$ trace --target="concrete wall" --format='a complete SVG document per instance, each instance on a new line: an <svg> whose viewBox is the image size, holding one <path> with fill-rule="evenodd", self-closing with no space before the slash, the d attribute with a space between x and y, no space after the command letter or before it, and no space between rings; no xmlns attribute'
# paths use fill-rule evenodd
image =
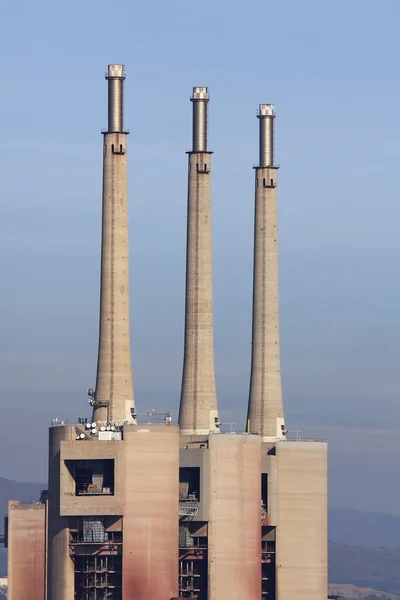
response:
<svg viewBox="0 0 400 600"><path fill-rule="evenodd" d="M327 594L327 444L323 442L313 442L299 441L293 442L283 441L276 444L277 486L276 495L277 527L276 532L277 600L326 600Z"/></svg>
<svg viewBox="0 0 400 600"><path fill-rule="evenodd" d="M48 600L74 600L74 566L69 554L69 537L68 518L60 515L60 447L63 441L70 441L76 438L75 427L71 426L61 426L59 427L50 427L49 432L49 476L48 521L48 546L47 569L47 586Z"/></svg>
<svg viewBox="0 0 400 600"><path fill-rule="evenodd" d="M30 504L21 504L16 501L10 501L8 506L8 600L43 600L45 584L45 522L46 506L40 503Z"/></svg>
<svg viewBox="0 0 400 600"><path fill-rule="evenodd" d="M50 429L49 490L49 588L49 600L74 600L74 565L69 553L69 518L73 524L77 516L114 515L123 519L116 519L113 529L123 530L123 600L168 599L177 596L178 576L179 450L178 427L161 425L126 425L123 431L123 441L76 440L75 427L54 427ZM115 496L75 496L74 481L65 463L71 460L109 459L114 458L115 472Z"/></svg>
<svg viewBox="0 0 400 600"><path fill-rule="evenodd" d="M209 600L260 600L261 592L261 438L257 436L225 435L210 435L209 442L210 463L209 482L209 507L210 512L208 544L209 568Z"/></svg>
<svg viewBox="0 0 400 600"><path fill-rule="evenodd" d="M181 436L180 467L200 467L200 500L195 522L208 522L208 600L260 600L261 594L261 453L262 441L260 436L229 434L209 434L206 438Z"/></svg>
<svg viewBox="0 0 400 600"><path fill-rule="evenodd" d="M124 438L126 446L126 493L123 526L124 533L123 550L123 600L167 600L178 595L178 553L179 473L179 438L177 428L162 426L131 426L124 428Z"/></svg>
<svg viewBox="0 0 400 600"><path fill-rule="evenodd" d="M60 470L61 474L60 485L60 514L65 516L124 515L125 489L125 463L126 445L125 441L116 441L82 440L74 441L63 441L60 445ZM67 466L67 461L82 460L94 460L97 459L114 459L114 496L75 496L75 483Z"/></svg>

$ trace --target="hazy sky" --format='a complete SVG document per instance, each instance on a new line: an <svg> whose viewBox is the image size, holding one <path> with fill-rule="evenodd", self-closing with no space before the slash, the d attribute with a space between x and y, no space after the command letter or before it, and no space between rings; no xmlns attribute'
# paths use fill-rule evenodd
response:
<svg viewBox="0 0 400 600"><path fill-rule="evenodd" d="M154 1L145 3L92 1L60 3L42 0L6 2L0 9L1 92L0 179L0 272L1 276L0 395L3 422L0 438L0 475L20 479L46 479L47 425L51 416L75 418L88 412L86 389L94 386L98 320L102 140L100 130L106 126L106 83L103 76L109 62L126 64L126 124L131 130L129 141L132 348L137 410L178 408L183 342L187 150L191 141L191 86L210 86L210 145L213 149L213 222L216 368L221 418L243 427L247 401L250 353L254 164L257 159L257 103L276 103L276 157L281 166L279 190L282 363L285 408L289 426L330 441L331 505L400 513L400 370L400 288L398 270L400 250L399 109L400 85L398 76L400 4L397 0L284 1L270 3L253 0Z"/></svg>

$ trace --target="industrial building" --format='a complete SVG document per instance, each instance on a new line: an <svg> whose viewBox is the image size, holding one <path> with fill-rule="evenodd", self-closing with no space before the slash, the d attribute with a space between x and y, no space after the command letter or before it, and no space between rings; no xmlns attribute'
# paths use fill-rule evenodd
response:
<svg viewBox="0 0 400 600"><path fill-rule="evenodd" d="M322 441L289 440L284 419L280 367L278 278L277 167L274 163L274 106L263 103L259 110L259 163L255 169L254 270L252 352L249 400L245 433L222 433L217 401L214 355L211 193L212 154L208 148L208 88L192 88L193 128L192 150L188 154L186 285L183 370L178 425L174 425L169 412L160 416L159 422L141 417L135 408L131 359L129 290L127 132L124 128L124 66L110 64L106 76L108 83L108 127L103 133L103 190L99 341L96 386L88 392L93 414L73 425L55 420L49 430L48 494L35 504L23 505L12 501L9 506L6 537L9 550L9 600L174 600L181 597L197 600L321 600L327 599L327 443ZM23 585L28 577L37 582L34 588Z"/></svg>
<svg viewBox="0 0 400 600"><path fill-rule="evenodd" d="M8 515L5 520L5 546L8 550L8 598L23 598L27 600L36 600L36 598L45 598L46 574L45 566L46 552L46 526L47 494L42 493L40 501L30 504L22 504L17 501L8 501Z"/></svg>

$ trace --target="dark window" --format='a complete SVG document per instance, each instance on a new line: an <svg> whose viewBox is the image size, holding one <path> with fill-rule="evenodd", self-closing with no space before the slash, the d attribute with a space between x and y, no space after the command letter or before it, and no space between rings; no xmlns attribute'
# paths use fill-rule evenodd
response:
<svg viewBox="0 0 400 600"><path fill-rule="evenodd" d="M100 459L98 460L67 460L66 465L70 472L75 482L75 495L79 496L94 495L114 495L114 459Z"/></svg>
<svg viewBox="0 0 400 600"><path fill-rule="evenodd" d="M181 467L179 476L180 486L180 500L200 500L200 467Z"/></svg>
<svg viewBox="0 0 400 600"><path fill-rule="evenodd" d="M262 473L261 485L262 497L262 503L267 513L268 511L268 473Z"/></svg>
<svg viewBox="0 0 400 600"><path fill-rule="evenodd" d="M4 521L4 547L7 548L8 548L8 535L9 523L8 516L5 516Z"/></svg>

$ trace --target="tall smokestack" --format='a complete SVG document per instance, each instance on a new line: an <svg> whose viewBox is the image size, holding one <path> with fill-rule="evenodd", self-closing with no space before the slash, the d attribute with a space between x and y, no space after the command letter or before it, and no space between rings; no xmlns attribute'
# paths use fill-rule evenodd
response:
<svg viewBox="0 0 400 600"><path fill-rule="evenodd" d="M261 435L266 442L285 438L286 434L283 409L280 362L279 308L278 285L278 238L277 215L277 168L274 164L274 121L275 117L274 106L270 104L260 104L259 109L259 165L255 169L255 211L254 244L252 351L250 389L247 422L247 432Z"/></svg>
<svg viewBox="0 0 400 600"><path fill-rule="evenodd" d="M130 341L128 214L127 165L127 134L123 125L123 89L125 77L123 65L108 65L106 77L108 81L108 129L104 132L102 227L100 315L98 360L96 386L95 391L89 390L90 400L93 407L93 421L97 423L113 423L135 422L134 400L132 376Z"/></svg>
<svg viewBox="0 0 400 600"><path fill-rule="evenodd" d="M189 435L196 434L202 435L219 431L220 426L217 408L215 377L212 284L212 237L211 214L211 152L207 150L207 111L209 99L207 87L194 87L191 101L193 105L193 142L192 151L188 152L189 158L188 182L187 237L185 330L183 373L179 418L180 433Z"/></svg>

